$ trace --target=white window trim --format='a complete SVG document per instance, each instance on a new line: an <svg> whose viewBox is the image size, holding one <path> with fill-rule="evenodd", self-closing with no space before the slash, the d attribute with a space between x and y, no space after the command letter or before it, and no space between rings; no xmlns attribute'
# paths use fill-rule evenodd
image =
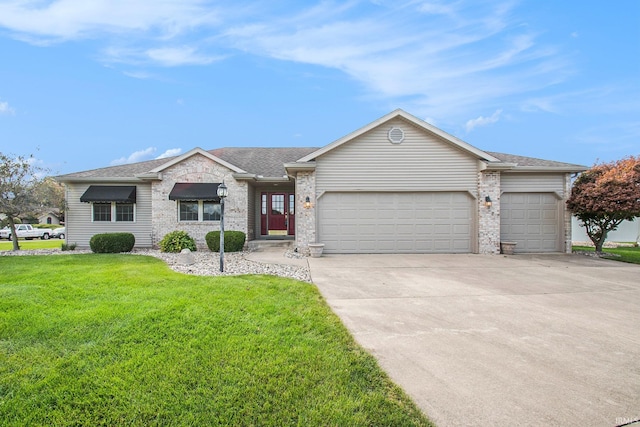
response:
<svg viewBox="0 0 640 427"><path fill-rule="evenodd" d="M124 224L129 223L137 223L137 204L133 202L133 221L116 221L116 206L117 202L111 202L111 221L96 221L94 213L94 205L98 202L91 202L91 223L120 223ZM107 204L105 203L97 203L100 204Z"/></svg>
<svg viewBox="0 0 640 427"><path fill-rule="evenodd" d="M205 200L197 200L198 206L198 220L180 220L180 204L183 202L190 202L188 203L196 202L196 200L177 200L176 206L177 220L180 223L219 223L221 220L210 220L204 221L204 204ZM211 200L207 200L208 202Z"/></svg>

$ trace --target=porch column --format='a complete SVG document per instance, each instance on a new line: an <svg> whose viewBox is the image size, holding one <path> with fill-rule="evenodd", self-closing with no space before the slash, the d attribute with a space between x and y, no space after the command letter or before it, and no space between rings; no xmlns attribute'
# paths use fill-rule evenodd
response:
<svg viewBox="0 0 640 427"><path fill-rule="evenodd" d="M479 173L478 186L477 213L478 211L478 232L479 254L500 254L500 171L483 171ZM487 208L486 201L487 196L491 201L491 206Z"/></svg>
<svg viewBox="0 0 640 427"><path fill-rule="evenodd" d="M296 175L296 190L296 247L298 252L309 255L309 251L308 244L316 242L316 198L315 171L298 171ZM311 207L305 209L304 202L308 196L311 203Z"/></svg>

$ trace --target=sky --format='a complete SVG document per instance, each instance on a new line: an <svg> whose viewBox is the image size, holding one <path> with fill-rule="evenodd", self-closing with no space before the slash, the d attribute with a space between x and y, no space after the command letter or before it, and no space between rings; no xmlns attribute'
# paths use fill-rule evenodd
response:
<svg viewBox="0 0 640 427"><path fill-rule="evenodd" d="M55 175L177 155L198 147L208 150L223 147L322 147L399 107L480 149L586 165L640 154L640 0L563 0L461 0L229 1L193 0L0 0L0 153L34 157L37 164Z"/></svg>

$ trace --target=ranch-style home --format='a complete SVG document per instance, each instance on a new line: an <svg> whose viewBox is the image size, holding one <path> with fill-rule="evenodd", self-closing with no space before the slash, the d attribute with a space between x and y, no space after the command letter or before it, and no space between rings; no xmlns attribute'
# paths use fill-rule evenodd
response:
<svg viewBox="0 0 640 427"><path fill-rule="evenodd" d="M308 254L308 243L324 243L324 253L500 253L500 242L516 242L515 253L571 252L571 215L564 204L570 192L572 174L587 170L585 166L483 151L401 110L396 110L321 148L221 148L208 151L198 148L176 157L72 173L56 177L66 188L66 213L67 241L86 248L93 234L111 232L132 232L136 237L136 247L155 247L165 234L175 230L184 230L194 237L199 247L206 247L205 234L220 227L220 201L217 195L217 186L224 182L228 189L224 213L225 230L245 231L248 240L273 239L293 239L298 250Z"/></svg>

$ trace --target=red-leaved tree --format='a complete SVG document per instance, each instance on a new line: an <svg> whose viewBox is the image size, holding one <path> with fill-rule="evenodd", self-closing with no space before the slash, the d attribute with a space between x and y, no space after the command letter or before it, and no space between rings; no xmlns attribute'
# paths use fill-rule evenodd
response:
<svg viewBox="0 0 640 427"><path fill-rule="evenodd" d="M572 188L571 195L567 202L567 206L586 228L587 234L594 244L597 253L601 253L603 245L609 232L615 230L623 220L632 220L636 217L640 217L640 157L629 156L619 160L595 165L590 169L582 173L576 180Z"/></svg>

